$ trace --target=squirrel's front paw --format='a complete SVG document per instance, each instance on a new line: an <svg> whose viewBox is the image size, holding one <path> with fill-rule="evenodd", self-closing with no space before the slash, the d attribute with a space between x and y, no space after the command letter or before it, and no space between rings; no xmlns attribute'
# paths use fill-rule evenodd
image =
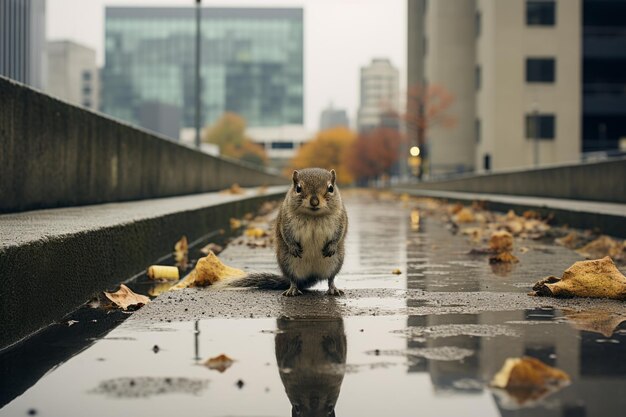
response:
<svg viewBox="0 0 626 417"><path fill-rule="evenodd" d="M330 244L326 244L322 250L322 253L324 257L329 257L334 256L337 250L337 246L335 245Z"/></svg>
<svg viewBox="0 0 626 417"><path fill-rule="evenodd" d="M293 284L292 286L281 294L284 296L296 296L304 294L295 286Z"/></svg>
<svg viewBox="0 0 626 417"><path fill-rule="evenodd" d="M288 250L291 255L295 257L300 258L302 257L303 250L301 245L297 242L296 241L294 245L289 245Z"/></svg>

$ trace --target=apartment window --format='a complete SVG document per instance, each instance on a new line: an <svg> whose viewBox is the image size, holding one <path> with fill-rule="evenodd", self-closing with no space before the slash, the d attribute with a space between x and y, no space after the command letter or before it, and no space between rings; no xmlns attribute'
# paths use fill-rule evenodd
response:
<svg viewBox="0 0 626 417"><path fill-rule="evenodd" d="M481 68L480 66L476 66L475 69L475 89L480 91L482 79L481 81L482 76L481 72Z"/></svg>
<svg viewBox="0 0 626 417"><path fill-rule="evenodd" d="M89 100L84 100L83 102L83 106L89 108L91 108L91 101Z"/></svg>
<svg viewBox="0 0 626 417"><path fill-rule="evenodd" d="M526 82L551 83L555 82L555 58L526 58Z"/></svg>
<svg viewBox="0 0 626 417"><path fill-rule="evenodd" d="M481 141L481 123L480 119L475 119L475 139L476 143L480 143Z"/></svg>
<svg viewBox="0 0 626 417"><path fill-rule="evenodd" d="M90 96L92 91L90 86L83 86L82 91L84 96Z"/></svg>
<svg viewBox="0 0 626 417"><path fill-rule="evenodd" d="M482 15L480 11L477 11L475 15L475 36L478 37L481 35L482 29Z"/></svg>
<svg viewBox="0 0 626 417"><path fill-rule="evenodd" d="M549 114L533 114L531 115L526 115L526 138L531 139L540 139L551 140L555 138L555 115Z"/></svg>
<svg viewBox="0 0 626 417"><path fill-rule="evenodd" d="M82 73L82 79L85 81L90 81L91 79L91 71L88 70L84 70Z"/></svg>
<svg viewBox="0 0 626 417"><path fill-rule="evenodd" d="M292 142L272 142L271 144L271 148L274 149L293 149L294 147L294 143Z"/></svg>
<svg viewBox="0 0 626 417"><path fill-rule="evenodd" d="M484 154L483 159L483 169L486 171L490 171L491 169L491 155L489 154Z"/></svg>
<svg viewBox="0 0 626 417"><path fill-rule="evenodd" d="M556 19L556 5L554 0L550 1L548 0L526 0L526 22L528 26L554 26Z"/></svg>

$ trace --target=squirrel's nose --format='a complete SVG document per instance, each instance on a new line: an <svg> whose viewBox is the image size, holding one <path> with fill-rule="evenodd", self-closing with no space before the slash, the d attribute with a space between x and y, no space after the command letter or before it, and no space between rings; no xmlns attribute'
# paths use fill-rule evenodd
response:
<svg viewBox="0 0 626 417"><path fill-rule="evenodd" d="M314 197L311 197L310 202L311 206L316 207L319 205L319 200L316 196L312 196Z"/></svg>

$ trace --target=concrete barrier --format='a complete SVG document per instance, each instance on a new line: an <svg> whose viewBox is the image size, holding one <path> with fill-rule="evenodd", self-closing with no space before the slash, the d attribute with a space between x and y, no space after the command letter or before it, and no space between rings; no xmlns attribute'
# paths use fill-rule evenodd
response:
<svg viewBox="0 0 626 417"><path fill-rule="evenodd" d="M226 188L235 183L245 186L285 184L283 178L247 165L205 154L149 132L85 109L71 105L8 79L0 76L0 213L55 207L72 206L173 196L213 191Z"/></svg>
<svg viewBox="0 0 626 417"><path fill-rule="evenodd" d="M34 212L6 214L0 217L0 295L0 350L9 346L69 314L100 291L115 289L118 284L143 271L162 256L171 254L174 243L184 234L196 246L218 238L217 234L220 229L230 230L229 218L241 218L247 213L254 212L264 201L281 199L288 187L269 187L264 194L260 194L253 188L243 195L211 193L160 199L77 207L42 210Z"/></svg>
<svg viewBox="0 0 626 417"><path fill-rule="evenodd" d="M414 189L494 194L516 195L570 199L626 203L626 158L616 160L549 167L537 169L468 176L453 179L402 185Z"/></svg>

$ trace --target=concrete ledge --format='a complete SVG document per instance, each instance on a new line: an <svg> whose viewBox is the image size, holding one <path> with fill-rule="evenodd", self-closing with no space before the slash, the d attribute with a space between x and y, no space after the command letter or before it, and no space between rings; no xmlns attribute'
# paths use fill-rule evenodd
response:
<svg viewBox="0 0 626 417"><path fill-rule="evenodd" d="M0 350L72 312L97 292L113 287L142 271L161 256L172 252L173 245L184 233L191 242L221 228L228 228L230 217L241 217L246 213L256 210L263 201L281 198L288 187L270 187L262 196L256 189L247 191L245 195L233 195L214 193L180 197L70 208L52 209L30 212L0 215Z"/></svg>
<svg viewBox="0 0 626 417"><path fill-rule="evenodd" d="M558 224L584 229L598 229L603 233L619 237L626 237L626 204L548 198L525 196L511 196L490 194L428 190L402 187L395 187L394 191L422 197L432 197L444 199L451 201L468 203L474 201L484 201L488 209L505 212L512 209L519 213L528 210L534 210L543 215L553 214Z"/></svg>
<svg viewBox="0 0 626 417"><path fill-rule="evenodd" d="M402 185L407 188L427 190L448 191L511 195L530 196L579 200L606 201L620 203L626 203L626 158L607 161L554 166L536 169L519 170L489 174L463 176L453 179Z"/></svg>
<svg viewBox="0 0 626 417"><path fill-rule="evenodd" d="M245 186L285 184L285 179L252 166L221 158L214 157L152 133L88 110L74 106L0 76L0 213L47 208L95 204L201 193L224 189L235 183Z"/></svg>

